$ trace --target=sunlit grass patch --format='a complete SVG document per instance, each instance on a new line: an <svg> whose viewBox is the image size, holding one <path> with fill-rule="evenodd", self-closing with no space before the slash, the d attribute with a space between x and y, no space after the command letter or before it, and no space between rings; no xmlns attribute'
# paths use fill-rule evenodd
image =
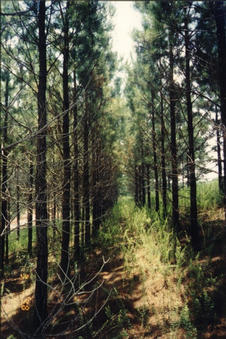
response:
<svg viewBox="0 0 226 339"><path fill-rule="evenodd" d="M141 314L142 324L147 329L157 326L164 333L169 333L177 335L181 330L185 331L181 323L181 313L186 304L183 295L185 295L184 285L182 284L184 267L187 256L186 248L182 248L179 242L176 238L167 221L163 221L158 213L148 211L146 208L138 209L130 198L127 202L124 197L114 209L110 220L104 225L102 235L106 239L114 241L116 240L115 245L119 246L124 259L124 266L132 281L139 276L139 284L134 294L139 295L134 305Z"/></svg>

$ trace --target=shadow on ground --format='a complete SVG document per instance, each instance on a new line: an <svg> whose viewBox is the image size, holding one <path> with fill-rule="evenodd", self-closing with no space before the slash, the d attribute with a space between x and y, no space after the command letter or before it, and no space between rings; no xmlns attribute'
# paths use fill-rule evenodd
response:
<svg viewBox="0 0 226 339"><path fill-rule="evenodd" d="M192 290L193 296L189 304L191 317L194 324L198 331L198 338L226 338L226 230L225 221L220 219L212 221L207 221L202 224L206 235L204 242L204 247L201 253L199 260L203 268L203 275L200 275L199 282L198 279L191 284L190 289Z"/></svg>

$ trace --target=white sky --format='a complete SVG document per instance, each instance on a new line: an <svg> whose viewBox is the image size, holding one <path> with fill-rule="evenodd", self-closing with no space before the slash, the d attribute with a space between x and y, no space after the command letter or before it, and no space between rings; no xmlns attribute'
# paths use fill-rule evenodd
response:
<svg viewBox="0 0 226 339"><path fill-rule="evenodd" d="M118 52L119 57L123 57L124 61L130 60L131 53L135 56L134 49L134 43L131 36L133 29L141 29L141 14L133 6L135 1L111 1L116 10L114 17L112 19L113 24L115 27L112 33L112 45L113 51Z"/></svg>

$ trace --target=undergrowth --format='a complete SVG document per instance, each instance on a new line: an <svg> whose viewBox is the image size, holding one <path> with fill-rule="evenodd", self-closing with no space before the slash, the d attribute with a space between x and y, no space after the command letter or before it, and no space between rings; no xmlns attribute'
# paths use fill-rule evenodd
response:
<svg viewBox="0 0 226 339"><path fill-rule="evenodd" d="M189 338L198 338L204 329L209 326L213 326L216 320L216 310L214 296L214 291L219 283L212 273L210 256L205 262L200 260L200 254L195 255L188 240L182 245L175 235L168 219L163 220L161 212L150 211L146 208L139 208L135 206L132 198L124 197L119 200L101 226L97 242L101 247L104 254L108 251L114 256L120 254L123 258L123 263L126 274L130 279L128 294L138 293L139 297L133 305L136 309L136 316L139 323L140 332L153 335L165 334L170 338L184 337ZM106 321L97 329L93 330L93 337L101 338L102 333L117 333L117 338L129 337L132 324L126 304L120 296L120 291L115 290L112 296L116 302L117 315L108 302L104 309ZM17 241L15 231L10 234L10 254L14 254L17 262L24 264L21 272L34 281L34 264L36 235L33 231L33 259L29 258L26 252L27 244L27 228L21 231L19 242ZM205 213L216 210L221 204L222 197L218 194L217 182L199 183L197 189L199 210ZM57 273L58 266L54 264L60 260L60 234L54 234L50 226L49 231L49 275L50 281ZM189 191L184 187L180 192L180 202L184 209L184 216L189 206ZM11 268L10 264L6 269L6 273L10 276ZM207 234L208 229L203 226L203 231Z"/></svg>
<svg viewBox="0 0 226 339"><path fill-rule="evenodd" d="M219 191L218 181L216 180L211 180L213 181L205 182L198 182L197 185L197 206L199 213L205 212L210 210L213 211L217 209L218 208L223 206L223 196ZM179 190L179 195L180 207L181 211L179 212L187 211L189 211L188 210L190 206L190 188L188 187L184 187Z"/></svg>
<svg viewBox="0 0 226 339"><path fill-rule="evenodd" d="M155 326L159 327L162 333L167 333L168 337L176 338L181 335L187 338L198 338L200 331L203 328L214 323L216 316L214 300L212 293L210 293L210 286L217 284L212 275L211 270L208 270L208 264L202 264L199 259L199 254L195 256L189 243L182 246L172 230L167 220L163 221L159 214L154 212L150 212L145 208L140 209L136 207L131 199L122 198L119 202L113 209L111 214L102 227L99 238L104 248L117 247L123 256L125 269L128 275L141 277L142 295L137 305L138 310L150 310L145 313L145 321L142 320L142 325L148 331ZM202 202L202 207L207 208L211 205L217 206L218 202L215 195L214 203L212 200L214 195L216 185L212 184L213 192L206 201ZM200 185L199 199L204 199L207 191L204 186ZM141 314L139 319L144 319Z"/></svg>

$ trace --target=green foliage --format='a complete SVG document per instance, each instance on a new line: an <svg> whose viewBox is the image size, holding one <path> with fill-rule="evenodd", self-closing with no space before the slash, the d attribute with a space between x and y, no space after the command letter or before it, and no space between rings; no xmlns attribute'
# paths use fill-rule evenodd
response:
<svg viewBox="0 0 226 339"><path fill-rule="evenodd" d="M197 338L197 330L193 324L190 318L190 311L188 305L185 305L183 309L181 311L179 324L178 325L186 331L186 338Z"/></svg>
<svg viewBox="0 0 226 339"><path fill-rule="evenodd" d="M146 327L148 322L148 319L150 311L148 308L143 305L143 306L137 309L139 316L140 322L141 320L141 325L144 327Z"/></svg>
<svg viewBox="0 0 226 339"><path fill-rule="evenodd" d="M26 228L22 228L20 231L20 236L18 241L17 238L17 231L15 228L9 235L9 253L19 253L27 250L28 235L28 231L27 226ZM33 240L32 238L33 245L36 241L36 233L34 228L32 234Z"/></svg>
<svg viewBox="0 0 226 339"><path fill-rule="evenodd" d="M106 318L106 320L98 330L93 335L94 338L103 337L101 336L112 338L122 338L126 336L127 338L127 332L126 330L130 328L131 324L130 320L128 316L128 312L122 299L121 300L117 290L117 289L114 288L110 299L108 304L105 306L104 311Z"/></svg>
<svg viewBox="0 0 226 339"><path fill-rule="evenodd" d="M169 231L169 227L167 220L162 221L158 213L154 212L150 213L146 208L139 209L141 208L136 207L132 199L124 197L119 200L118 204L115 205L109 217L103 225L99 236L102 244L107 247L112 245L120 240L124 255L129 265L129 262L133 263L133 253L138 247L146 249L151 263L152 257L158 257L159 265L164 264L168 265L171 260L176 256L178 266L183 267L186 248L182 249L178 241L172 231Z"/></svg>
<svg viewBox="0 0 226 339"><path fill-rule="evenodd" d="M217 179L212 181L202 183L198 183L197 188L197 200L199 209L207 211L208 210L213 210L217 208L222 206L223 197L222 196L219 192L218 183Z"/></svg>
<svg viewBox="0 0 226 339"><path fill-rule="evenodd" d="M200 329L210 324L214 324L216 317L216 309L214 296L211 292L212 287L216 288L217 284L216 278L213 277L211 271L210 267L207 265L202 265L199 263L191 260L188 269L188 274L190 281L187 287L186 293L190 300L189 305L190 313L190 317L197 328Z"/></svg>
<svg viewBox="0 0 226 339"><path fill-rule="evenodd" d="M213 181L201 182L197 182L197 205L199 213L200 214L210 211L216 210L218 208L223 206L223 197L221 193L219 192L218 181L216 180L211 180ZM188 215L190 206L189 197L190 196L189 187L185 187L181 188L179 193L180 201L180 206L182 214L184 214Z"/></svg>
<svg viewBox="0 0 226 339"><path fill-rule="evenodd" d="M156 273L161 273L166 282L171 273L175 272L177 279L178 294L183 285L185 289L183 307L175 307L171 312L169 323L172 333L176 333L180 329L184 329L186 338L198 338L200 328L213 324L216 318L216 309L214 295L211 291L213 287L217 285L217 278L212 275L209 263L201 264L199 258L199 254L194 257L194 254L189 243L182 246L170 228L167 221L163 221L157 212L147 210L146 208L137 208L131 198L122 197L115 206L110 216L103 225L99 239L104 246L111 246L118 244L123 255L124 259L124 264L129 273L140 272L139 277L145 282L147 271L152 275ZM207 197L203 204L203 208L212 208L212 205L218 207L217 186L216 182L200 183L198 186L198 196L200 200L204 197ZM147 321L149 314L149 309L143 305L138 311L143 327L147 327ZM137 266L137 255L140 251L145 258L142 265ZM106 308L106 317L111 318L111 307ZM207 191L211 197L208 199ZM132 290L134 285L130 284ZM122 318L126 315L121 314ZM175 312L175 321L173 314Z"/></svg>

